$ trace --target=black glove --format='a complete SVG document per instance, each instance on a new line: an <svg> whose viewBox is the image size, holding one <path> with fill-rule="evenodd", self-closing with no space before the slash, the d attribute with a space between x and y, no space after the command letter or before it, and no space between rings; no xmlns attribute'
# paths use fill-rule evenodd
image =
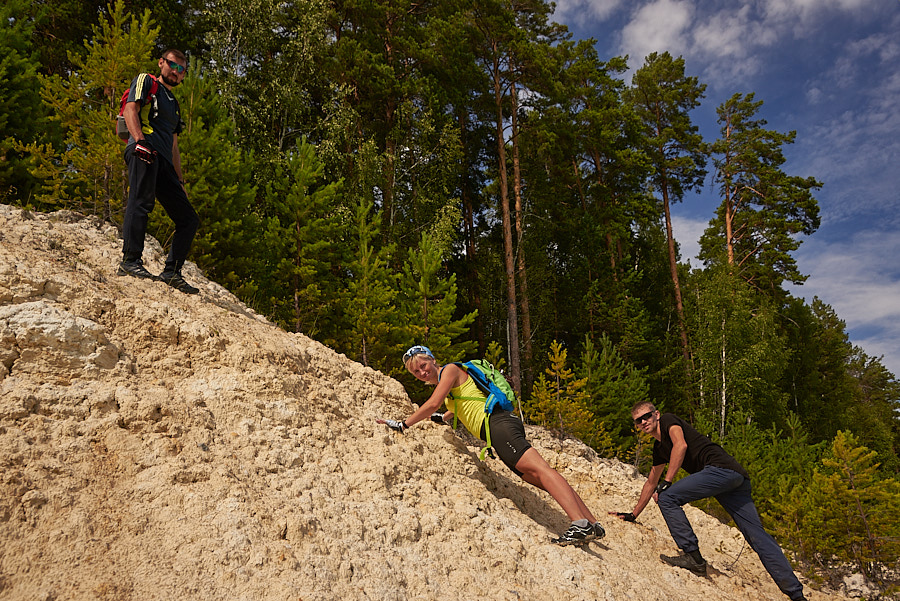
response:
<svg viewBox="0 0 900 601"><path fill-rule="evenodd" d="M408 427L404 421L390 420L382 420L381 422L388 426L389 428L402 434Z"/></svg>
<svg viewBox="0 0 900 601"><path fill-rule="evenodd" d="M616 516L621 519L628 522L636 522L636 516L631 512L616 512Z"/></svg>
<svg viewBox="0 0 900 601"><path fill-rule="evenodd" d="M134 149L134 154L139 158L148 164L153 164L157 156L157 152L150 147L144 145L140 142L137 142Z"/></svg>
<svg viewBox="0 0 900 601"><path fill-rule="evenodd" d="M432 414L430 419L434 422L442 425L445 423L443 419L444 413L437 412Z"/></svg>
<svg viewBox="0 0 900 601"><path fill-rule="evenodd" d="M658 484L656 488L656 493L659 494L663 492L672 486L672 482L665 480L661 480Z"/></svg>

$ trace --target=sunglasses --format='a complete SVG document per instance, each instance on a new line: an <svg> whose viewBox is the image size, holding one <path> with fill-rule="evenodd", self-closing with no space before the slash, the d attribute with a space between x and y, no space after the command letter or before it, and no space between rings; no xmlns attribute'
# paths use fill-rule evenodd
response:
<svg viewBox="0 0 900 601"><path fill-rule="evenodd" d="M654 411L650 411L638 417L633 420L635 425L639 425L643 422L652 418Z"/></svg>
<svg viewBox="0 0 900 601"><path fill-rule="evenodd" d="M168 59L165 59L170 68L180 74L184 73L186 71L187 67L177 63Z"/></svg>
<svg viewBox="0 0 900 601"><path fill-rule="evenodd" d="M421 345L417 345L410 348L404 353L402 361L404 367L410 359L416 355L420 354L424 354L432 358L433 358L433 355L429 348Z"/></svg>

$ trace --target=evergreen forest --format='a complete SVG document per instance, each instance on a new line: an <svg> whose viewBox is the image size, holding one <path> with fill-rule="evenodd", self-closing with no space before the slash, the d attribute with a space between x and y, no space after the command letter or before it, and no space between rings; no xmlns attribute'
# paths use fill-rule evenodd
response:
<svg viewBox="0 0 900 601"><path fill-rule="evenodd" d="M787 173L784 154L796 133L767 130L764 99L742 89L717 108L719 137L704 140L690 115L704 100L705 85L663 48L633 66L625 56L599 57L593 40L577 40L552 18L552 5L544 0L56 0L5 0L0 9L0 202L42 211L74 210L121 226L128 189L123 144L113 133L121 97L139 72L158 73L157 60L168 47L186 51L188 74L175 90L187 128L178 136L188 195L202 220L190 257L204 273L281 327L312 337L366 365L401 379L414 400L424 401L428 391L405 373L399 358L410 344L427 344L441 362L485 357L506 373L525 420L582 440L600 453L648 469L650 441L636 436L629 409L640 400L683 416L737 457L752 475L757 507L799 571L834 586L848 573L862 573L882 595L897 591L900 573L900 382L880 361L849 341L844 322L827 303L793 297L786 286L804 282L792 253L820 226L816 175ZM721 200L701 240L700 267L681 261L670 212L711 179ZM151 217L151 234L166 245L173 224L159 206ZM707 503L703 508L726 519L721 509Z"/></svg>

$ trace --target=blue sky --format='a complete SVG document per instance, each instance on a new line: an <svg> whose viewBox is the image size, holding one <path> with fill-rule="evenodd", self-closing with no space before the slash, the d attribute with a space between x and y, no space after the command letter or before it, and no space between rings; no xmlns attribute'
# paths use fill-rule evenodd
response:
<svg viewBox="0 0 900 601"><path fill-rule="evenodd" d="M811 301L815 295L833 307L846 324L851 341L900 377L900 0L562 0L558 0L554 20L567 25L576 39L594 38L601 58L626 55L633 72L649 53L666 51L685 58L686 74L708 85L703 105L691 115L708 142L719 137L715 108L734 94L754 92L763 105L758 114L772 131L797 131L796 143L785 147L786 174L814 177L825 185L816 193L822 223L817 233L805 238L795 255L801 272L810 276L804 285L790 287L791 293ZM698 239L720 202L709 176L703 190L673 207L674 230L685 260L696 255Z"/></svg>

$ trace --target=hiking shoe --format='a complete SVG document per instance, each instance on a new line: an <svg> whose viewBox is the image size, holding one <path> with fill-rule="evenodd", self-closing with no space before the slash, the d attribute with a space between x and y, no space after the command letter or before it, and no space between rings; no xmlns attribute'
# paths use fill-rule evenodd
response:
<svg viewBox="0 0 900 601"><path fill-rule="evenodd" d="M706 559L699 563L689 555L685 554L684 555L672 556L660 555L660 559L669 565L686 569L699 576L707 576L707 564Z"/></svg>
<svg viewBox="0 0 900 601"><path fill-rule="evenodd" d="M595 539L598 540L604 538L606 534L605 530L599 522L595 522L592 526Z"/></svg>
<svg viewBox="0 0 900 601"><path fill-rule="evenodd" d="M186 281L184 279L180 273L162 272L159 277L159 280L180 291L187 294L199 294L199 288L193 286Z"/></svg>
<svg viewBox="0 0 900 601"><path fill-rule="evenodd" d="M550 541L561 546L566 546L574 544L583 544L595 538L595 531L593 526L589 524L588 526L582 527L572 523L562 536Z"/></svg>
<svg viewBox="0 0 900 601"><path fill-rule="evenodd" d="M143 265L140 261L122 261L119 265L117 272L117 275L121 276L128 275L143 279L148 279L154 281L158 280L157 276L150 273Z"/></svg>

